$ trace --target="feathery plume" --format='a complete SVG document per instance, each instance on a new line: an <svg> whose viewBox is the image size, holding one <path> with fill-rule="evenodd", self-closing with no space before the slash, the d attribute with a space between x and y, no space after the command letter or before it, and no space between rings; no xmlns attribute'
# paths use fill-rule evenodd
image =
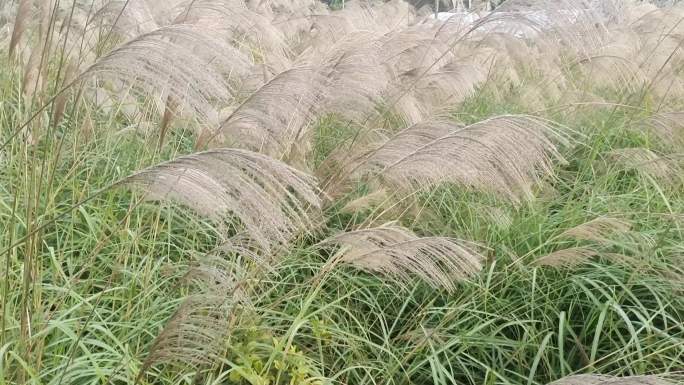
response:
<svg viewBox="0 0 684 385"><path fill-rule="evenodd" d="M455 282L470 277L481 270L484 257L478 252L475 244L445 237L419 237L409 230L392 224L379 227L347 232L333 236L325 240L321 244L336 244L342 247L335 258L334 262L342 262L370 272L385 274L400 282L411 282L411 275L416 275L435 287L441 287L451 291L455 291Z"/></svg>
<svg viewBox="0 0 684 385"><path fill-rule="evenodd" d="M606 29L605 24L612 18L619 17L619 10L608 7L597 8L590 0L565 0L554 3L536 1L526 4L522 2L506 2L480 23L486 32L496 31L510 34L523 38L533 39L535 43L550 46L562 44L570 51L581 56L588 56L588 52L604 45L606 37Z"/></svg>
<svg viewBox="0 0 684 385"><path fill-rule="evenodd" d="M387 201L389 197L388 190L381 188L377 190L366 195L360 197L349 202L339 210L343 213L352 213L361 211L365 209L371 208L380 204Z"/></svg>
<svg viewBox="0 0 684 385"><path fill-rule="evenodd" d="M35 94L39 94L46 89L47 83L48 59L45 55L49 52L51 41L50 24L53 8L53 1L45 0L40 3L39 7L38 18L35 23L38 27L38 33L35 38L35 43L31 46L29 58L24 69L24 75L22 83L22 90L28 100Z"/></svg>
<svg viewBox="0 0 684 385"><path fill-rule="evenodd" d="M642 175L650 177L660 182L671 184L681 180L682 170L675 162L665 157L661 157L650 150L645 148L624 148L610 151L606 154L610 160L621 168L635 170Z"/></svg>
<svg viewBox="0 0 684 385"><path fill-rule="evenodd" d="M287 70L291 65L290 58L292 54L285 36L274 24L271 15L258 13L248 7L242 0L184 0L173 23L184 23L196 25L208 26L222 34L227 38L234 40L247 53L254 56L254 61L262 63L273 69L277 73Z"/></svg>
<svg viewBox="0 0 684 385"><path fill-rule="evenodd" d="M297 145L306 145L308 137L307 127L313 119L314 109L321 98L323 80L317 71L310 67L301 66L293 68L279 74L256 91L230 114L219 127L216 140L220 143L225 143L259 152L279 158L288 156Z"/></svg>
<svg viewBox="0 0 684 385"><path fill-rule="evenodd" d="M224 297L204 293L188 297L180 306L161 332L155 339L150 349L150 353L144 362L140 372L141 375L152 366L159 363L166 363L196 366L213 361L221 352L225 337L229 330L229 313L231 309Z"/></svg>
<svg viewBox="0 0 684 385"><path fill-rule="evenodd" d="M482 217L492 224L499 228L505 229L510 227L513 223L513 220L509 214L500 207L495 206L486 204L477 203L472 206L477 215Z"/></svg>
<svg viewBox="0 0 684 385"><path fill-rule="evenodd" d="M346 36L331 47L321 53L312 49L310 62L314 62L325 82L325 87L330 90L321 101L320 109L324 112L332 112L344 117L349 120L363 121L374 108L378 105L392 78L390 71L379 59L378 53L381 48L380 42L371 34L364 32L357 32Z"/></svg>
<svg viewBox="0 0 684 385"><path fill-rule="evenodd" d="M555 142L567 143L567 138L559 127L548 121L530 116L504 115L463 127L450 123L439 122L423 123L409 127L368 153L354 168L356 174L371 174L396 187L414 189L446 182L498 193L514 202L519 202L521 198L532 198L532 187L545 176L553 175L553 161L563 161Z"/></svg>
<svg viewBox="0 0 684 385"><path fill-rule="evenodd" d="M462 102L468 97L474 94L477 87L485 81L487 76L478 66L471 64L465 64L453 62L441 68L426 74L417 80L414 93L419 100L432 111L436 112L445 109L452 108Z"/></svg>
<svg viewBox="0 0 684 385"><path fill-rule="evenodd" d="M30 16L31 11L32 7L32 0L20 0L18 6L16 15L14 19L14 25L9 46L9 56L11 59L14 55L14 52L26 29L26 24Z"/></svg>
<svg viewBox="0 0 684 385"><path fill-rule="evenodd" d="M249 299L244 291L239 278L241 272L239 267L216 257L204 257L200 262L191 268L183 279L191 285L193 293L184 300L153 342L139 374L140 377L152 366L162 363L194 367L211 362L219 357L224 348L225 340L231 330L231 318L236 316L240 309L249 305Z"/></svg>
<svg viewBox="0 0 684 385"><path fill-rule="evenodd" d="M35 46L34 45L30 51L29 58L25 66L22 81L22 93L25 95L26 99L31 99L33 95L38 94L42 91L42 86L44 83L44 74L41 67L41 63L43 54L43 43L39 40Z"/></svg>
<svg viewBox="0 0 684 385"><path fill-rule="evenodd" d="M274 272L273 264L274 260L277 256L270 254L265 254L265 252L249 233L243 231L234 235L227 239L223 240L217 248L215 254L221 258L233 261L239 261L244 265L250 264L256 266L260 269L265 271Z"/></svg>
<svg viewBox="0 0 684 385"><path fill-rule="evenodd" d="M578 265L599 254L597 250L589 247L574 247L570 248L558 250L538 258L534 262L534 264L542 266L561 267L570 267Z"/></svg>
<svg viewBox="0 0 684 385"><path fill-rule="evenodd" d="M70 94L68 89L56 96L54 103L53 118L52 123L54 126L58 126L63 118L66 105L68 99ZM68 61L64 73L64 77L62 81L62 86L69 84L76 78L78 68L76 62L68 59Z"/></svg>
<svg viewBox="0 0 684 385"><path fill-rule="evenodd" d="M99 21L102 27L106 28L110 33L114 33L123 38L130 39L148 33L152 32L160 27L154 17L150 6L146 0L109 0L92 16L91 21Z"/></svg>
<svg viewBox="0 0 684 385"><path fill-rule="evenodd" d="M100 76L110 77L121 82L128 83L139 92L157 99L159 104L163 104L165 94L171 96L179 110L189 110L201 124L215 124L218 118L218 113L215 106L228 103L232 98L227 78L235 74L245 73L250 63L237 49L211 37L211 30L185 25L176 25L161 28L140 36L126 43L102 58L83 73L82 79Z"/></svg>
<svg viewBox="0 0 684 385"><path fill-rule="evenodd" d="M296 233L312 226L312 221L309 217L310 212L320 207L320 201L314 178L299 171L281 162L260 154L238 149L218 149L180 157L174 160L154 166L127 177L122 183L144 191L147 198L157 200L173 200L188 206L198 213L218 222L231 217L239 221L232 225L249 233L265 253L273 252L275 248L289 242Z"/></svg>
<svg viewBox="0 0 684 385"><path fill-rule="evenodd" d="M603 87L632 92L636 92L647 83L648 79L637 63L622 55L602 54L604 55L595 55L580 61L580 69L584 75L585 79L583 81L595 88Z"/></svg>
<svg viewBox="0 0 684 385"><path fill-rule="evenodd" d="M397 75L414 74L418 75L426 71L428 67L441 68L453 60L455 56L448 43L436 38L434 29L426 25L417 25L388 33L380 39L381 47L379 53L381 61L388 64Z"/></svg>
<svg viewBox="0 0 684 385"><path fill-rule="evenodd" d="M474 93L477 87L486 80L486 75L481 69L474 65L470 64L463 64L456 62L452 62L437 70L427 74L419 79L415 87L415 93L418 99L422 101L426 105L432 107L432 110L438 110L446 106L453 106L459 104Z"/></svg>
<svg viewBox="0 0 684 385"><path fill-rule="evenodd" d="M429 120L430 116L430 112L428 106L425 106L423 102L418 99L414 92L408 91L399 84L394 83L391 87L388 93L390 95L402 95L391 107L390 111L396 114L407 125L414 125Z"/></svg>
<svg viewBox="0 0 684 385"><path fill-rule="evenodd" d="M656 114L646 119L636 123L634 129L646 130L654 135L661 143L669 148L679 151L684 147L684 112L665 112Z"/></svg>
<svg viewBox="0 0 684 385"><path fill-rule="evenodd" d="M632 226L631 223L623 219L604 216L600 216L596 218L569 229L560 234L558 238L571 238L577 240L583 240L595 242L601 244L610 243L610 237L617 234L623 234L629 232Z"/></svg>

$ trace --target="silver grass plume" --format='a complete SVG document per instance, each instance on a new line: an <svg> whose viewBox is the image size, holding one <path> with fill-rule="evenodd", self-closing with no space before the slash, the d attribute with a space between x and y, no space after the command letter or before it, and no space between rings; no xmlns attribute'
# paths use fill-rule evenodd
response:
<svg viewBox="0 0 684 385"><path fill-rule="evenodd" d="M394 1L380 2L369 1L367 2L350 2L340 11L330 12L334 15L338 15L342 19L347 20L353 30L347 32L360 31L371 31L384 33L400 29L408 25L412 24L413 8L410 4L404 1L392 0Z"/></svg>
<svg viewBox="0 0 684 385"><path fill-rule="evenodd" d="M597 88L601 87L610 88L622 91L633 92L638 92L648 81L647 75L643 72L638 63L631 60L623 54L613 54L610 52L605 52L580 60L579 64L579 68L585 79L579 80L587 85ZM615 50L624 50L624 47L619 47Z"/></svg>
<svg viewBox="0 0 684 385"><path fill-rule="evenodd" d="M160 28L129 41L100 59L81 75L82 80L93 77L111 79L129 84L137 91L162 103L168 94L177 105L177 110L188 111L203 125L215 125L218 118L217 106L226 104L232 100L228 79L232 76L246 72L250 65L250 61L235 48L213 37L209 29L185 25L176 25Z"/></svg>
<svg viewBox="0 0 684 385"><path fill-rule="evenodd" d="M684 148L684 112L662 112L654 115L648 118L635 123L633 129L637 130L645 130L654 136L659 140L660 144L676 151L682 151Z"/></svg>
<svg viewBox="0 0 684 385"><path fill-rule="evenodd" d="M315 116L314 110L322 96L324 80L316 69L306 66L299 66L280 73L257 90L233 111L221 124L217 131L215 140L220 143L225 143L259 152L278 158L287 157L294 153L305 153L308 140L308 129ZM305 147L303 150L296 147Z"/></svg>
<svg viewBox="0 0 684 385"><path fill-rule="evenodd" d="M9 44L9 55L10 59L14 56L14 52L19 44L20 41L24 33L27 28L27 21L29 20L32 9L32 0L20 0L18 6L14 20L14 24L11 37Z"/></svg>
<svg viewBox="0 0 684 385"><path fill-rule="evenodd" d="M600 216L589 221L568 229L560 234L558 238L571 238L577 240L581 240L590 241L601 244L610 244L610 236L626 233L631 230L632 224L628 221L623 219L605 216Z"/></svg>
<svg viewBox="0 0 684 385"><path fill-rule="evenodd" d="M224 220L236 219L235 227L248 233L266 255L287 243L299 232L311 228L313 221L308 215L321 206L315 179L281 162L261 154L239 149L217 149L185 156L148 168L126 178L122 183L143 191L149 199L180 202L198 213L220 223Z"/></svg>
<svg viewBox="0 0 684 385"><path fill-rule="evenodd" d="M409 15L402 10L391 10L393 3L387 3L377 6L371 3L349 2L342 10L331 12L311 14L309 18L311 22L310 27L305 36L305 44L314 47L320 47L330 44L330 41L336 42L350 34L361 32L382 34L398 30L405 24Z"/></svg>
<svg viewBox="0 0 684 385"><path fill-rule="evenodd" d="M610 151L606 154L608 159L622 169L637 171L640 175L649 177L659 182L666 184L673 184L682 181L682 171L677 162L664 156L660 156L647 148L624 148Z"/></svg>
<svg viewBox="0 0 684 385"><path fill-rule="evenodd" d="M468 97L474 94L477 87L486 81L486 74L480 66L453 61L438 69L430 72L419 78L414 91L418 99L435 112L446 106L451 106L456 105L462 102Z"/></svg>
<svg viewBox="0 0 684 385"><path fill-rule="evenodd" d="M470 58L458 62L455 52L463 52L463 44L451 45L438 36L440 30L428 25L421 24L388 33L379 39L383 48L379 52L380 60L392 70L394 78L387 94L391 110L402 118L407 124L415 124L425 120L443 107L452 106L462 101L464 97L471 94L475 86L485 79L476 67L487 68L480 63L469 65L476 62ZM461 36L461 30L449 34L449 37Z"/></svg>
<svg viewBox="0 0 684 385"><path fill-rule="evenodd" d="M141 371L141 375L154 364L165 363L197 366L214 360L220 353L223 340L229 328L228 314L231 308L226 302L225 298L213 295L197 294L189 297L183 302L161 332L155 339L150 349L150 353L144 362Z"/></svg>
<svg viewBox="0 0 684 385"><path fill-rule="evenodd" d="M411 282L413 274L435 287L441 287L449 291L455 291L455 282L468 278L481 270L484 257L478 251L478 246L473 243L446 237L420 237L407 229L391 223L378 227L347 232L329 237L321 244L335 244L342 247L333 258L332 263L345 263L373 273L386 275L400 283Z"/></svg>
<svg viewBox="0 0 684 385"><path fill-rule="evenodd" d="M243 51L252 55L261 62L278 73L288 69L291 65L290 57L292 56L286 37L274 24L271 16L262 14L249 9L242 0L183 0L178 8L175 23L184 23L208 26L223 33L238 42Z"/></svg>
<svg viewBox="0 0 684 385"><path fill-rule="evenodd" d="M364 122L380 102L393 78L390 70L380 59L378 53L382 48L380 43L373 34L365 32L358 32L347 35L335 44L323 51L313 50L305 53L312 57L310 61L314 63L324 80L326 89L331 90L324 94L319 111L324 112L331 112L350 120Z"/></svg>
<svg viewBox="0 0 684 385"><path fill-rule="evenodd" d="M65 91L60 94L56 96L54 104L52 124L55 126L58 126L63 118L67 102L71 92ZM78 70L77 65L75 61L67 58L67 63L64 72L64 77L61 81L62 86L69 84L75 79Z"/></svg>
<svg viewBox="0 0 684 385"><path fill-rule="evenodd" d="M123 38L129 39L134 38L140 35L152 32L160 27L155 19L149 4L144 0L109 0L102 7L95 12L91 19L91 23L96 21L100 23L100 27Z"/></svg>
<svg viewBox="0 0 684 385"><path fill-rule="evenodd" d="M382 204L386 202L390 199L389 194L387 190L383 188L379 188L379 189L368 194L360 197L349 202L339 210L344 213L353 213L362 211Z"/></svg>
<svg viewBox="0 0 684 385"><path fill-rule="evenodd" d="M684 28L681 24L681 19L684 14L681 7L665 7L653 9L640 15L635 15L630 21L627 35L617 30L615 35L622 36L626 35L635 37L629 43L636 44L633 56L644 72L655 81L663 75L669 75L673 71L679 73L684 56L679 48L681 44L681 34ZM631 7L633 11L638 7Z"/></svg>
<svg viewBox="0 0 684 385"><path fill-rule="evenodd" d="M40 94L46 88L47 84L48 67L44 56L49 48L51 43L50 20L52 19L53 7L52 1L48 0L39 3L37 20L32 21L36 28L37 32L30 50L29 58L24 67L24 73L22 81L22 91L28 100L35 94ZM21 3L19 11L21 12Z"/></svg>
<svg viewBox="0 0 684 385"><path fill-rule="evenodd" d="M426 71L428 67L434 67L439 68L449 63L455 56L448 44L436 37L434 29L424 25L416 25L386 34L379 39L382 47L379 53L382 62L390 65L394 72L399 76L413 72L419 74Z"/></svg>
<svg viewBox="0 0 684 385"><path fill-rule="evenodd" d="M544 177L553 175L553 161L563 161L556 143L567 143L568 139L562 128L549 121L537 117L521 115L505 115L488 119L465 127L447 122L419 123L402 131L366 154L350 168L352 175L370 175L398 188L413 190L436 184L448 182L468 187L498 193L514 202L533 197L532 187Z"/></svg>
<svg viewBox="0 0 684 385"><path fill-rule="evenodd" d="M235 261L239 261L240 264L246 266L248 265L255 266L262 270L266 270L270 272L274 271L272 264L275 260L276 256L271 254L265 255L263 250L259 243L255 241L252 235L244 231L233 235L228 238L221 241L215 252L216 255L224 259Z"/></svg>
<svg viewBox="0 0 684 385"><path fill-rule="evenodd" d="M320 3L315 0L246 0L247 6L254 10L269 14L289 14L299 12L309 12L313 9L320 9L325 7Z"/></svg>
<svg viewBox="0 0 684 385"><path fill-rule="evenodd" d="M152 366L163 363L175 365L196 367L216 360L223 352L226 337L231 333L231 321L239 316L241 310L251 306L244 286L245 272L237 265L218 257L205 256L187 272L183 280L190 284L192 292L181 304L154 341L139 373L139 378Z"/></svg>
<svg viewBox="0 0 684 385"><path fill-rule="evenodd" d="M589 0L562 0L552 3L541 1L533 1L527 4L522 1L511 1L498 8L480 23L480 28L488 32L503 32L523 38L533 39L535 44L540 44L546 46L562 45L567 51L587 58L590 52L604 45L606 37L606 24L613 18L620 17L620 10L609 7L598 8Z"/></svg>
<svg viewBox="0 0 684 385"><path fill-rule="evenodd" d="M578 265L599 254L599 253L595 248L589 247L573 247L570 248L558 250L538 258L534 262L534 264L542 266L559 267L569 267Z"/></svg>
<svg viewBox="0 0 684 385"><path fill-rule="evenodd" d="M537 258L533 263L541 266L564 267L570 267L578 265L585 262L591 258L599 255L619 263L634 263L633 259L625 255L605 252L601 250L602 246L610 246L614 243L611 238L622 235L627 235L630 231L633 225L628 221L623 219L605 216L600 216L589 221L580 224L564 231L554 238L559 239L571 239L577 241L583 241L590 242L590 245L572 247L558 250Z"/></svg>
<svg viewBox="0 0 684 385"><path fill-rule="evenodd" d="M319 49L326 46L326 41L329 45L331 40L334 42L341 37L351 33L356 32L350 21L338 14L321 13L321 14L306 15L305 19L307 23L299 28L307 27L298 35L300 42L295 48L295 52L301 52L307 48L311 47Z"/></svg>

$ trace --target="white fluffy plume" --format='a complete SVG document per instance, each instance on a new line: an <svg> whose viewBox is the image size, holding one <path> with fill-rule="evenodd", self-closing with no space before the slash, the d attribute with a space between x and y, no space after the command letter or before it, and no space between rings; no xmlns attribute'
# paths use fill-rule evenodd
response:
<svg viewBox="0 0 684 385"><path fill-rule="evenodd" d="M276 246L285 244L298 232L309 228L313 225L309 214L321 205L314 178L278 161L261 154L239 149L218 149L185 156L143 170L125 179L122 183L133 186L145 192L148 199L177 201L193 209L198 213L218 222L233 218L232 226L241 231L247 231L254 240L265 252L273 251Z"/></svg>
<svg viewBox="0 0 684 385"><path fill-rule="evenodd" d="M467 126L462 126L447 122L433 122L416 124L401 132L362 156L352 168L354 174L371 174L396 187L414 189L446 182L456 183L463 186L497 193L515 202L533 196L532 187L544 177L553 174L553 161L563 161L556 143L566 143L567 139L561 128L551 122L531 116L506 115L489 119Z"/></svg>
<svg viewBox="0 0 684 385"><path fill-rule="evenodd" d="M328 238L322 244L336 244L341 246L335 261L351 265L367 271L386 275L400 282L410 282L413 275L417 276L436 287L441 287L451 291L455 290L455 282L467 278L480 271L482 267L483 256L479 253L475 244L447 237L419 237L408 229L392 224L379 227L346 232Z"/></svg>
<svg viewBox="0 0 684 385"><path fill-rule="evenodd" d="M181 110L189 112L196 120L206 125L215 125L218 119L218 107L231 101L230 78L244 73L250 65L249 60L237 49L219 39L212 39L210 30L187 25L174 25L160 28L132 39L100 59L83 73L82 79L112 80L119 83L129 84L133 89L146 96L151 97L161 103L167 96L172 98Z"/></svg>

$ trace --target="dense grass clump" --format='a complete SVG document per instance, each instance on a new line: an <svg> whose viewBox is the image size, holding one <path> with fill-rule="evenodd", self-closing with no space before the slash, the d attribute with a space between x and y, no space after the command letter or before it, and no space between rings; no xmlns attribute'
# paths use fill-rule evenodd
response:
<svg viewBox="0 0 684 385"><path fill-rule="evenodd" d="M506 1L494 11L479 9L438 15L400 0L321 2L309 0L19 1L0 8L0 384L379 384L664 385L682 383L684 367L684 152L683 8L630 1Z"/></svg>

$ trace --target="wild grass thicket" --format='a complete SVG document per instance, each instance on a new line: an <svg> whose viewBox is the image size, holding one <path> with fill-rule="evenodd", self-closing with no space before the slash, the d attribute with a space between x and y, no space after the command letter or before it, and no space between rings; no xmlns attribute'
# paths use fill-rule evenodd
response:
<svg viewBox="0 0 684 385"><path fill-rule="evenodd" d="M0 384L426 384L625 385L681 383L684 366L683 228L684 224L684 8L629 1L508 1L492 12L440 14L398 0L370 2L349 0L332 8L313 0L21 0L2 4L0 83Z"/></svg>

